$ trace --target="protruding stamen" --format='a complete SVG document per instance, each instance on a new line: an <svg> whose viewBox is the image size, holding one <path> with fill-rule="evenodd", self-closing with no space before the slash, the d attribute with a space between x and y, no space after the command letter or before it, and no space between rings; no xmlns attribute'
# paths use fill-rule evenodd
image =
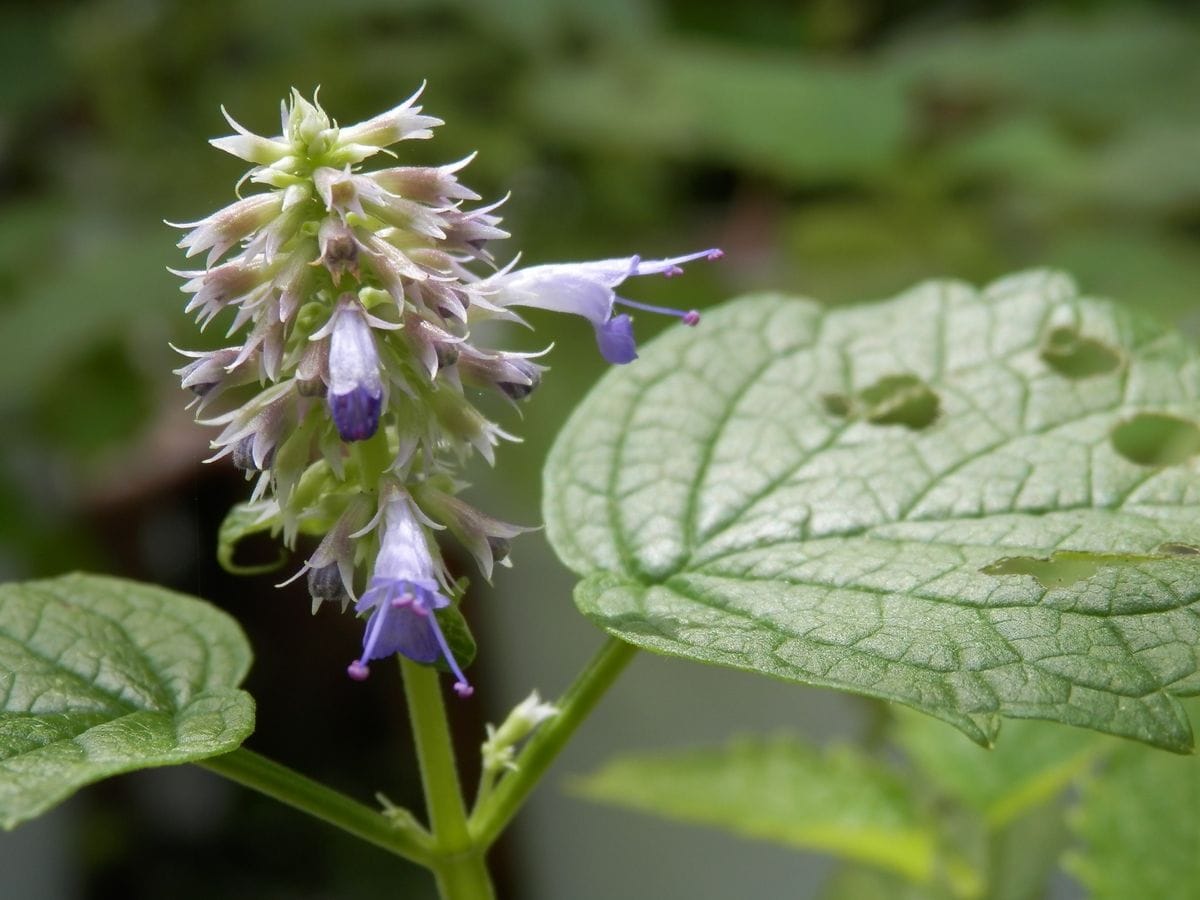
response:
<svg viewBox="0 0 1200 900"><path fill-rule="evenodd" d="M472 695L474 690L467 680L458 664L435 617L430 610L429 624L445 659L456 679L454 689L460 698L466 698Z"/></svg>
<svg viewBox="0 0 1200 900"><path fill-rule="evenodd" d="M723 257L723 251L717 248L713 248L679 256L660 260L650 261L643 263L639 256L631 257L632 267L630 271L630 275L645 275L657 273L661 273L669 277L681 274L683 264L702 259L715 260Z"/></svg>
<svg viewBox="0 0 1200 900"><path fill-rule="evenodd" d="M375 648L382 631L387 611L386 607L380 607L369 619L365 636L362 657L356 661L365 674L366 666L363 661L376 658ZM352 671L350 677L355 677ZM350 668L354 669L353 662Z"/></svg>
<svg viewBox="0 0 1200 900"><path fill-rule="evenodd" d="M365 681L369 675L369 668L360 660L355 659L347 668L347 673L350 678L357 681Z"/></svg>
<svg viewBox="0 0 1200 900"><path fill-rule="evenodd" d="M676 317L682 319L686 325L694 325L698 323L700 318L699 312L695 310L681 310L669 307L658 306L634 301L621 297L616 297L615 302L624 306L648 312Z"/></svg>

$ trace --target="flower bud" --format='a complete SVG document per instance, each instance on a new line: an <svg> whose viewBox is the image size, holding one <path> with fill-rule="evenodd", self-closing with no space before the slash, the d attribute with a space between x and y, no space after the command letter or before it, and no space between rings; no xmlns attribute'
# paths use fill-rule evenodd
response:
<svg viewBox="0 0 1200 900"><path fill-rule="evenodd" d="M339 219L334 217L328 217L321 223L318 233L318 242L321 254L317 261L329 271L335 285L339 283L342 275L348 272L357 279L359 275L358 260L359 245L352 230Z"/></svg>
<svg viewBox="0 0 1200 900"><path fill-rule="evenodd" d="M509 360L509 365L522 376L520 380L502 380L496 382L496 386L508 396L515 401L521 400L529 396L540 384L542 367L536 365L522 359Z"/></svg>
<svg viewBox="0 0 1200 900"><path fill-rule="evenodd" d="M350 602L351 598L346 588L338 562L333 562L318 568L309 568L307 575L307 585L315 609L323 602L337 603L344 608Z"/></svg>
<svg viewBox="0 0 1200 900"><path fill-rule="evenodd" d="M274 459L275 445L264 446L258 434L248 434L237 442L234 446L231 453L231 460L234 466L247 473L269 469Z"/></svg>
<svg viewBox="0 0 1200 900"><path fill-rule="evenodd" d="M543 722L557 715L560 710L551 704L542 702L536 689L523 701L514 708L499 727L488 726L488 739L482 744L481 753L485 771L493 774L504 768L515 769L514 756L514 746L534 732Z"/></svg>

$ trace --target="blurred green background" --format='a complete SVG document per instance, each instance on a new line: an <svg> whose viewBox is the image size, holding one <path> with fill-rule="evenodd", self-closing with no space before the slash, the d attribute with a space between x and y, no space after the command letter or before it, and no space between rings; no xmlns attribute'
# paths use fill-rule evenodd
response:
<svg viewBox="0 0 1200 900"><path fill-rule="evenodd" d="M260 727L249 745L367 799L379 789L397 803L418 804L398 687L382 676L361 687L342 675L358 644L358 625L329 611L310 619L303 590L274 590L273 578L235 579L214 568L215 529L226 508L248 491L231 466L200 466L209 434L192 423L171 371L181 362L167 345L201 346L168 267L183 264L166 221L193 221L229 201L242 166L205 144L225 132L220 105L253 130L275 134L279 101L293 84L347 123L395 105L426 79L425 110L446 120L433 141L400 146L404 160L444 163L480 151L462 179L488 198L513 192L504 212L511 246L528 263L625 255L666 255L721 245L723 262L691 266L685 278L627 283L630 297L690 307L765 288L839 303L888 296L923 278L948 275L978 282L1027 266L1063 266L1091 293L1117 297L1200 331L1200 19L1192 3L824 1L802 3L699 0L409 0L102 0L6 4L0 18L0 578L23 578L85 568L151 580L210 598L244 621L259 656L249 687L260 700ZM827 872L822 859L633 817L561 796L555 782L620 750L721 739L731 732L793 728L817 740L865 734L874 712L861 701L658 660L639 659L493 856L503 897L709 897L813 894ZM129 776L89 790L48 819L0 838L0 896L8 898L322 898L364 893L427 897L425 875L194 770ZM480 645L477 701L455 707L467 768L483 726L533 688L558 693L600 640L570 605L570 580L537 533L518 542L515 567L467 600ZM505 334L514 348L554 345L544 386L506 426L526 439L502 450L496 471L477 470L475 496L493 514L529 525L538 522L540 466L555 430L603 368L585 322L532 316L537 332ZM662 325L639 320L640 339Z"/></svg>

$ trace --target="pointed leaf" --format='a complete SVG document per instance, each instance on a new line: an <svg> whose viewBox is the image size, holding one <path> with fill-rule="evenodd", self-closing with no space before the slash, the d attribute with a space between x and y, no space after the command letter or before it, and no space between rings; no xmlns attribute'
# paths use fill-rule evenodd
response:
<svg viewBox="0 0 1200 900"><path fill-rule="evenodd" d="M176 593L120 579L86 575L71 575L51 580L0 585L0 688L4 700L0 713L0 826L10 828L43 812L91 782L136 769L194 761L234 750L254 728L254 702L237 687L250 665L251 652L239 627L228 616L206 603Z"/></svg>
<svg viewBox="0 0 1200 900"><path fill-rule="evenodd" d="M573 782L576 791L586 797L677 820L716 826L745 835L806 849L822 851L884 868L921 883L934 877L935 839L932 830L921 819L905 785L892 771L847 747L820 752L795 739L781 738L772 740L744 739L724 748L625 756L610 762L594 774Z"/></svg>
<svg viewBox="0 0 1200 900"><path fill-rule="evenodd" d="M1115 742L1087 732L1058 728L1044 722L1015 721L1004 724L1002 740L990 751L981 749L936 720L903 711L893 732L899 744L927 780L953 799L980 814L991 829L1002 828L1021 815L1059 795L1069 785L1086 776L1092 766Z"/></svg>
<svg viewBox="0 0 1200 900"><path fill-rule="evenodd" d="M1162 900L1193 900L1200 884L1200 760L1194 756L1178 758L1130 747L1113 756L1108 769L1088 784L1072 821L1083 846L1069 858L1067 868L1087 886L1094 900L1124 900L1135 896Z"/></svg>
<svg viewBox="0 0 1200 900"><path fill-rule="evenodd" d="M768 295L733 303L710 314L698 330L676 329L646 348L638 363L610 372L564 427L547 464L545 512L548 535L560 557L583 578L575 597L580 610L617 637L658 652L899 701L952 722L980 742L991 742L1001 716L1048 719L1124 735L1178 751L1191 748L1191 729L1176 697L1199 691L1200 596L1200 356L1181 336L1109 303L1080 297L1069 278L1030 272L977 291L960 283L929 283L887 303L828 311L808 301ZM1086 365L1072 358L1072 348L1087 347Z"/></svg>

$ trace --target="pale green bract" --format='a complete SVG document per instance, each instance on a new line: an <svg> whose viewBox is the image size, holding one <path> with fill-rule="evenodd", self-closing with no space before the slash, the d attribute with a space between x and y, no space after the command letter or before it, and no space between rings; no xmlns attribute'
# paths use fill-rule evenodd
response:
<svg viewBox="0 0 1200 900"><path fill-rule="evenodd" d="M253 698L237 687L249 667L252 653L239 626L225 614L206 603L162 589L109 577L71 575L50 580L0 585L0 686L4 700L0 715L0 825L7 829L38 815L87 784L112 775L148 767L195 761L235 750L254 728Z"/></svg>
<svg viewBox="0 0 1200 900"><path fill-rule="evenodd" d="M545 513L549 538L561 558L583 578L575 591L579 609L612 634L648 650L897 701L950 721L982 744L994 740L1002 716L1047 719L1109 732L1182 752L1192 747L1192 731L1176 697L1200 692L1200 481L1197 477L1200 357L1181 336L1112 303L1082 297L1066 276L1038 271L1010 277L979 291L957 282L926 283L889 302L831 311L809 301L774 295L748 298L713 311L696 331L669 333L648 347L638 364L608 373L563 429L545 471Z"/></svg>

